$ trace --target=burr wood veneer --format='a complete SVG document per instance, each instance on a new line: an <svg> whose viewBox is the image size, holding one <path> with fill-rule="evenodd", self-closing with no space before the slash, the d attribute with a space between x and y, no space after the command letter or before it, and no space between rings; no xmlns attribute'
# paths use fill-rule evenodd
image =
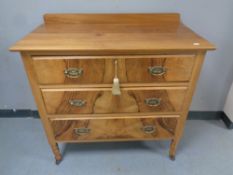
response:
<svg viewBox="0 0 233 175"><path fill-rule="evenodd" d="M21 54L45 131L57 163L62 159L57 143L62 142L122 141L135 140L155 140L166 139L171 140L170 157L174 159L177 146L181 138L192 97L206 51L216 49L213 45L193 32L181 22L179 14L45 14L44 23L31 33L11 47L11 51L19 51ZM113 81L114 77L119 79L120 85L118 89L122 93L118 96L112 92Z"/></svg>

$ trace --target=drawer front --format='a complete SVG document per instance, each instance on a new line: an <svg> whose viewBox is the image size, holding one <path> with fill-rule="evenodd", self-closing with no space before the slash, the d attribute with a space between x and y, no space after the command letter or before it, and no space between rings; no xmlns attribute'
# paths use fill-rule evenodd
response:
<svg viewBox="0 0 233 175"><path fill-rule="evenodd" d="M92 59L85 59L87 60L81 59L55 59L57 60L49 59L36 60L36 58L33 62L33 64L37 77L39 84L91 84L102 83L104 80L105 64L105 60L101 59L94 60Z"/></svg>
<svg viewBox="0 0 233 175"><path fill-rule="evenodd" d="M48 114L102 114L121 113L156 112L177 112L181 111L182 106L184 98L186 93L186 89L172 89L150 90L129 90L125 89L121 90L121 96L113 96L111 90L87 91L70 90L62 91L53 91L44 89L42 92L44 101L46 108Z"/></svg>
<svg viewBox="0 0 233 175"><path fill-rule="evenodd" d="M177 118L146 118L142 119L138 118L134 118L130 119L108 119L76 120L52 120L51 122L55 137L56 141L91 141L98 140L96 141L105 140L119 140L130 139L134 140L141 139L168 139L173 137L177 121Z"/></svg>
<svg viewBox="0 0 233 175"><path fill-rule="evenodd" d="M136 82L139 83L166 82L170 82L177 81L175 82L184 81L189 81L192 71L195 59L195 57L193 56L175 56L169 57L163 56L165 57L155 58L149 58L143 59L145 58L128 59L127 58L125 62L126 68L127 81L130 83Z"/></svg>
<svg viewBox="0 0 233 175"><path fill-rule="evenodd" d="M113 82L113 78L115 75L115 68L121 83L145 83L168 82L178 82L189 81L191 75L194 62L194 56L162 56L156 57L140 56L129 58L123 56L115 58L113 56L109 58L102 57L104 59L63 59L63 57L55 57L58 59L50 59L47 56L46 59L36 59L36 56L33 60L33 64L37 77L39 84L104 84L102 83L110 84ZM117 61L117 66L115 65L115 61Z"/></svg>

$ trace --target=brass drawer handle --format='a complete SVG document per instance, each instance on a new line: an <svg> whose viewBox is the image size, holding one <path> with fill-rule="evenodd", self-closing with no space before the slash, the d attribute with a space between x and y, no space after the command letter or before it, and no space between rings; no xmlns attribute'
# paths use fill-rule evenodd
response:
<svg viewBox="0 0 233 175"><path fill-rule="evenodd" d="M159 98L148 98L146 99L145 99L144 103L148 106L155 107L159 106L161 103L161 99Z"/></svg>
<svg viewBox="0 0 233 175"><path fill-rule="evenodd" d="M75 134L80 136L81 135L85 135L90 134L91 130L90 128L74 128L74 132Z"/></svg>
<svg viewBox="0 0 233 175"><path fill-rule="evenodd" d="M73 100L69 100L69 104L72 106L78 107L82 107L85 106L86 102L86 101L79 99L71 99Z"/></svg>
<svg viewBox="0 0 233 175"><path fill-rule="evenodd" d="M71 78L76 78L80 77L83 73L83 69L81 68L68 68L64 70L64 73L66 77Z"/></svg>
<svg viewBox="0 0 233 175"><path fill-rule="evenodd" d="M155 132L156 131L156 127L153 125L147 125L142 128L143 132L147 134L151 134Z"/></svg>
<svg viewBox="0 0 233 175"><path fill-rule="evenodd" d="M160 66L152 66L154 67L149 67L148 70L151 75L156 76L161 76L166 73L166 69L164 67Z"/></svg>

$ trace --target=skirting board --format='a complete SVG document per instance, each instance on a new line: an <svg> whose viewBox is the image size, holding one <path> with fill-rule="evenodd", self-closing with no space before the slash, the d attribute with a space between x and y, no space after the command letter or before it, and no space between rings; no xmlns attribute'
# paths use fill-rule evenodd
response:
<svg viewBox="0 0 233 175"><path fill-rule="evenodd" d="M233 123L227 115L223 112L222 113L221 118L227 127L229 129L233 129Z"/></svg>
<svg viewBox="0 0 233 175"><path fill-rule="evenodd" d="M226 114L222 111L190 111L188 117L189 120L223 120L223 121L228 129L233 129L233 123ZM0 118L26 118L39 118L39 116L38 111L34 110L0 110Z"/></svg>

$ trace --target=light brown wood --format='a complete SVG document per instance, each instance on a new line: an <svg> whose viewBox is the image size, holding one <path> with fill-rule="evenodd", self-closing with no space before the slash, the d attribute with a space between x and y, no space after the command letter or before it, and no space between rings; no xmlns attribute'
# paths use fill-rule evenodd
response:
<svg viewBox="0 0 233 175"><path fill-rule="evenodd" d="M119 24L149 24L159 22L163 22L176 23L180 22L180 15L176 13L160 13L162 14L156 13L158 14L106 14L55 14L45 14L44 16L44 20L45 24L63 24L61 23L68 24Z"/></svg>
<svg viewBox="0 0 233 175"><path fill-rule="evenodd" d="M43 24L16 44L10 48L14 51L76 51L80 52L84 51L90 53L98 51L110 51L112 54L115 53L135 51L142 54L148 52L148 51L156 53L157 51L186 50L211 50L216 48L212 44L196 34L191 30L180 22L178 14L159 14L135 14L127 15L129 14L121 15L118 14L114 15L90 15L77 14L73 15L46 15L45 20L48 24Z"/></svg>
<svg viewBox="0 0 233 175"><path fill-rule="evenodd" d="M41 92L38 86L36 81L36 77L35 73L33 69L32 63L32 59L29 57L31 56L26 53L21 53L22 58L27 75L30 83L35 100L36 101L40 117L46 133L48 141L54 154L56 160L58 161L62 159L59 149L55 140L54 134L53 134L51 126L49 121L47 117L46 116L46 110L44 106L42 97Z"/></svg>
<svg viewBox="0 0 233 175"><path fill-rule="evenodd" d="M114 75L114 60L118 60L118 76L121 83L138 83L173 82L188 82L192 72L192 68L194 63L195 57L193 56L184 56L176 55L166 57L166 55L158 57L152 55L149 57L137 57L133 59L129 58L125 59L125 57L114 59L114 57L99 59L90 59L86 57L88 59L69 59L69 57L63 57L56 59L43 59L43 57L37 58L33 61L34 68L36 72L39 83L43 85L50 84L107 84L112 83ZM67 77L64 71L71 68L77 68L83 70L83 74L78 77L74 78ZM157 66L162 67L167 71L162 75L153 75L149 72L149 68ZM48 56L45 58L49 58Z"/></svg>
<svg viewBox="0 0 233 175"><path fill-rule="evenodd" d="M86 141L90 140L91 141L96 140L94 141L105 140L115 140L113 139L122 140L134 139L136 140L141 139L139 140L148 139L169 139L173 137L177 121L176 118L158 118L156 119L152 118L148 118L142 119L136 118L138 119L122 119L100 120L72 120L60 121L54 120L51 122L54 130L55 137L57 141L68 141L73 140L80 141L84 140ZM76 133L74 129L82 129L84 128L90 130L85 133ZM154 129L154 131L144 131L147 129Z"/></svg>
<svg viewBox="0 0 233 175"><path fill-rule="evenodd" d="M195 56L198 52L198 50L177 50L173 49L175 50L157 50L156 52L152 50L147 50L143 52L139 50L129 50L114 52L111 50L101 50L91 51L91 52L83 50L83 51L58 51L51 51L47 50L43 51L36 51L30 50L32 51L27 51L27 53L34 57L39 57L39 59L48 57L52 59L54 58L54 59L58 57L61 58L65 56L65 57L69 57L72 56L73 58L79 56L83 59L88 57L89 58L94 58L95 60L95 56L98 60L101 56L103 59L103 56L107 58L111 58L116 56L116 58L118 57L122 57L122 55L123 55L130 58L136 58L138 55L139 57L144 56L157 55L158 57L161 55L169 55L167 56L174 55L191 55Z"/></svg>
<svg viewBox="0 0 233 175"><path fill-rule="evenodd" d="M68 86L62 85L64 86L44 86L49 88L45 89L41 89L42 91L46 92L64 91L96 91L100 90L105 91L111 91L112 89L111 87L105 86L101 86L97 87L94 85L84 87L74 86ZM125 86L123 83L120 87L121 90L160 90L164 89L169 90L175 90L175 89L179 90L183 90L188 89L188 87L182 86L171 86L172 84L167 85L169 86L158 86L158 83L157 86L153 86L150 84L149 83L147 87L146 84L140 84L143 86L139 86L139 84L138 84L135 86ZM43 85L42 87L44 87Z"/></svg>
<svg viewBox="0 0 233 175"><path fill-rule="evenodd" d="M140 112L142 113L121 113L103 114L68 114L70 115L64 114L48 114L47 117L52 120L82 120L99 119L118 119L123 118L121 119L136 118L179 118L180 116L180 112L154 112L146 113Z"/></svg>
<svg viewBox="0 0 233 175"><path fill-rule="evenodd" d="M193 66L195 59L195 57L178 57L180 56L174 57L170 57L162 56L159 58L153 58L153 56L150 57L152 58L145 59L141 58L133 59L126 59L125 63L126 67L126 72L127 82L136 83L134 82L146 83L151 82L149 83L156 82L168 82L189 81L192 71ZM149 67L153 67L156 66L162 67L166 70L164 74L162 75L153 75L148 71Z"/></svg>
<svg viewBox="0 0 233 175"><path fill-rule="evenodd" d="M170 58L175 58L179 57L180 58L195 57L196 55L192 53L193 54L187 54L183 53L182 55L177 53L164 55L160 54L156 55L113 55L100 55L102 56L97 55L93 56L94 55L86 56L80 55L76 56L74 55L69 55L70 53L71 52L67 53L64 55L69 54L66 56L62 55L60 56L56 56L52 55L46 56L37 55L33 56L33 60L57 60L61 59L64 60L69 59L67 60L76 59L80 59L78 60L87 59L124 59L129 59L144 58L142 59L149 58L165 58L163 57ZM46 55L50 54L48 53L44 54Z"/></svg>
<svg viewBox="0 0 233 175"><path fill-rule="evenodd" d="M151 112L180 112L186 92L185 90L173 89L175 90L167 90L161 89L163 90L122 90L121 96L114 96L111 91L43 91L43 97L46 108L48 114L96 114L101 113L101 114L124 113ZM157 106L150 106L146 104L145 100L151 98L160 99L160 104ZM86 104L83 106L75 106L69 103L72 100L82 100Z"/></svg>
<svg viewBox="0 0 233 175"><path fill-rule="evenodd" d="M132 89L139 88L148 88L159 89L163 88L168 89L172 89L176 88L181 89L187 89L187 86L190 84L187 82L158 82L154 83L121 83L120 85L122 89L128 88ZM66 85L62 84L56 85L39 85L39 87L45 91L58 91L62 89L64 90L81 89L85 88L89 89L98 88L103 89L107 88L108 89L112 88L112 83L110 84L70 84Z"/></svg>
<svg viewBox="0 0 233 175"><path fill-rule="evenodd" d="M35 60L33 61L33 65L37 75L38 81L41 84L94 84L98 84L103 83L105 67L108 65L105 65L105 60L101 59L97 60L92 59L90 60L69 59L71 60ZM80 77L74 78L67 77L64 72L66 70L70 68L78 68L83 70L83 74Z"/></svg>
<svg viewBox="0 0 233 175"><path fill-rule="evenodd" d="M175 139L172 140L170 148L170 157L174 157L175 156L177 147L180 140L182 136L186 120L189 110L190 105L192 100L192 98L195 88L201 69L204 59L206 52L199 52L196 57L195 65L194 66L194 70L192 74L191 80L189 84L189 89L186 97L185 98L183 105L183 110L181 118L178 120L177 125L177 129L175 135Z"/></svg>
<svg viewBox="0 0 233 175"><path fill-rule="evenodd" d="M13 51L20 51L39 112L48 140L57 161L62 160L57 143L63 142L123 141L171 139L170 158L174 160L178 144L182 136L189 108L206 51L215 49L214 45L196 34L181 22L179 14L46 14L44 18L44 23L9 49ZM121 96L113 96L111 91L115 69L114 62L117 61L117 76L120 81ZM148 71L148 67L153 68L153 73ZM77 75L77 68L82 68L83 72L79 70ZM79 101L80 99L86 102Z"/></svg>

